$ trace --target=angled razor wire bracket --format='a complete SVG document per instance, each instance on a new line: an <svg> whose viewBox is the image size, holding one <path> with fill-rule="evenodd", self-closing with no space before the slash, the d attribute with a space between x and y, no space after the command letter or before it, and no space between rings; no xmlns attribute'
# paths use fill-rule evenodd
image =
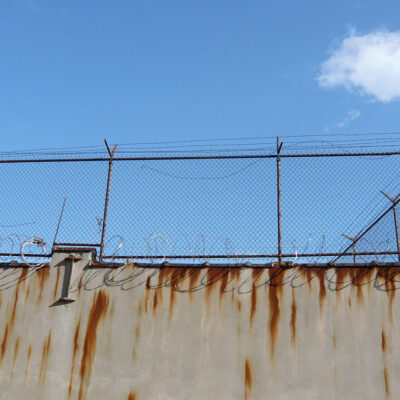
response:
<svg viewBox="0 0 400 400"><path fill-rule="evenodd" d="M397 206L398 201L400 198L400 194L399 194L394 198L391 197L382 190L380 192L387 198L390 200L393 205L393 211L395 227L396 239L398 257L399 263L400 261L400 249L399 230L398 225L397 210L396 206Z"/></svg>

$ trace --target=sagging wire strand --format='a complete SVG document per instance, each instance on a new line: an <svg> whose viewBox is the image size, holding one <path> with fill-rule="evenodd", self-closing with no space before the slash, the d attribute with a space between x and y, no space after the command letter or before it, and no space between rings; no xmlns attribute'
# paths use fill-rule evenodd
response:
<svg viewBox="0 0 400 400"><path fill-rule="evenodd" d="M230 174L217 176L205 176L201 177L187 176L181 176L164 171L160 169L154 168L144 164L139 169L146 169L158 174L166 176L172 178L186 180L216 180L227 179L235 176L249 169L264 160L260 159L250 163L243 167L238 169Z"/></svg>

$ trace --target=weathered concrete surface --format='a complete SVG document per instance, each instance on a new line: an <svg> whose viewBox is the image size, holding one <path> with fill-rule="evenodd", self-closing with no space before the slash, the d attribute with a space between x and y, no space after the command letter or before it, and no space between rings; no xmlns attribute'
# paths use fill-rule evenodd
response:
<svg viewBox="0 0 400 400"><path fill-rule="evenodd" d="M400 276L398 269L343 269L315 270L298 268L261 270L249 269L141 269L131 264L117 269L89 269L87 259L74 262L70 294L76 301L66 305L50 306L60 297L65 269L72 262L59 253L54 258L49 268L7 268L0 271L0 399L311 399L396 399L400 388L399 298L396 294Z"/></svg>

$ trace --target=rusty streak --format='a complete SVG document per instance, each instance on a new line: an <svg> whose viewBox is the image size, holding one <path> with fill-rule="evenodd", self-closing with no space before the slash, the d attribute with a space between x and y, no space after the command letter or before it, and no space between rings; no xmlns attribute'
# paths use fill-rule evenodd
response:
<svg viewBox="0 0 400 400"><path fill-rule="evenodd" d="M377 276L379 277L383 277L385 284L385 289L389 298L389 312L392 323L393 321L393 302L395 298L396 288L396 286L393 280L399 274L400 270L399 268L393 268L387 269L383 268L379 268L377 272Z"/></svg>
<svg viewBox="0 0 400 400"><path fill-rule="evenodd" d="M245 364L245 398L246 400L249 398L252 388L252 375L250 363L248 359L246 357Z"/></svg>
<svg viewBox="0 0 400 400"><path fill-rule="evenodd" d="M78 399L82 400L86 392L86 389L91 376L92 366L95 357L97 334L97 329L100 322L106 316L109 304L109 300L107 294L101 289L94 297L93 303L91 308L84 341L83 348L83 352L81 360L80 377L81 378Z"/></svg>
<svg viewBox="0 0 400 400"><path fill-rule="evenodd" d="M197 284L198 281L200 276L201 270L200 268L191 268L189 274L189 285L190 299L191 297L193 292L196 284Z"/></svg>
<svg viewBox="0 0 400 400"><path fill-rule="evenodd" d="M148 276L146 282L145 289L144 306L145 312L147 312L149 299L150 291L151 280L150 276Z"/></svg>
<svg viewBox="0 0 400 400"><path fill-rule="evenodd" d="M17 285L18 286L23 282L26 280L28 271L30 269L23 267L21 270L21 274L18 280Z"/></svg>
<svg viewBox="0 0 400 400"><path fill-rule="evenodd" d="M73 342L73 352L71 366L70 380L68 394L68 398L70 398L72 390L72 386L74 370L75 359L76 357L79 345L78 339L79 339L80 326L81 320L79 320L77 325L75 329L75 332Z"/></svg>
<svg viewBox="0 0 400 400"><path fill-rule="evenodd" d="M13 307L10 320L10 330L12 330L14 326L15 318L16 314L16 310L18 301L19 294L19 290L18 285L15 289L15 295L14 300Z"/></svg>
<svg viewBox="0 0 400 400"><path fill-rule="evenodd" d="M381 337L381 341L382 351L385 352L386 350L386 340L384 330L382 329Z"/></svg>
<svg viewBox="0 0 400 400"><path fill-rule="evenodd" d="M19 336L16 340L14 348L14 355L13 360L12 367L14 367L15 363L16 360L18 355L20 342L20 338Z"/></svg>
<svg viewBox="0 0 400 400"><path fill-rule="evenodd" d="M384 367L384 377L385 387L386 397L389 397L390 395L390 389L388 373L386 365Z"/></svg>
<svg viewBox="0 0 400 400"><path fill-rule="evenodd" d="M251 301L250 320L250 326L252 326L253 319L256 311L257 305L257 296L256 289L254 281L252 285L251 297Z"/></svg>
<svg viewBox="0 0 400 400"><path fill-rule="evenodd" d="M351 269L347 268L335 268L336 284L336 288L337 293L346 286L343 285L348 282L346 282L346 278L349 274Z"/></svg>
<svg viewBox="0 0 400 400"><path fill-rule="evenodd" d="M2 361L6 352L7 348L7 342L8 340L9 328L7 323L5 329L3 336L2 345L1 343L1 348L0 361Z"/></svg>
<svg viewBox="0 0 400 400"><path fill-rule="evenodd" d="M27 357L25 371L24 381L26 382L27 374L28 376L29 366L30 360L32 352L32 347L33 346L29 345L27 355Z"/></svg>
<svg viewBox="0 0 400 400"><path fill-rule="evenodd" d="M153 313L155 316L156 312L156 311L158 303L158 290L155 290L153 298Z"/></svg>
<svg viewBox="0 0 400 400"><path fill-rule="evenodd" d="M44 286L45 283L49 277L49 272L50 268L48 267L42 267L36 270L36 276L39 282L38 301L39 303L42 297Z"/></svg>
<svg viewBox="0 0 400 400"><path fill-rule="evenodd" d="M252 278L253 284L252 282L251 301L250 324L251 327L257 308L257 290L256 283L260 277L264 272L264 270L260 270L254 269L252 271Z"/></svg>
<svg viewBox="0 0 400 400"><path fill-rule="evenodd" d="M30 293L30 286L29 284L26 291L25 302L26 303L29 297Z"/></svg>
<svg viewBox="0 0 400 400"><path fill-rule="evenodd" d="M42 350L42 355L40 369L39 379L39 383L43 383L45 381L48 357L50 352L51 344L51 330L48 335L47 340L44 342Z"/></svg>
<svg viewBox="0 0 400 400"><path fill-rule="evenodd" d="M275 345L277 337L278 325L280 314L279 299L282 289L282 283L284 276L284 269L278 266L275 266L269 270L269 304L270 314L269 327L270 337L271 355L271 359L275 358L274 357L275 349Z"/></svg>
<svg viewBox="0 0 400 400"><path fill-rule="evenodd" d="M224 293L225 293L226 287L228 283L229 273L230 271L226 272L228 273L223 274L222 278L221 279L221 283L219 295L219 305L221 309L221 307L222 301Z"/></svg>
<svg viewBox="0 0 400 400"><path fill-rule="evenodd" d="M132 392L130 392L129 396L128 394L128 399L126 400L137 400L136 394Z"/></svg>
<svg viewBox="0 0 400 400"><path fill-rule="evenodd" d="M207 268L206 283L201 282L204 284L206 292L206 299L208 303L212 291L215 286L214 284L224 277L225 275L229 274L230 268ZM221 292L221 288L220 286L220 290Z"/></svg>
<svg viewBox="0 0 400 400"><path fill-rule="evenodd" d="M186 274L186 270L177 268L176 269L170 268L168 268L168 272L170 275L170 304L169 315L169 319L171 319L175 301L176 292L180 281L183 280Z"/></svg>
<svg viewBox="0 0 400 400"><path fill-rule="evenodd" d="M291 315L290 323L291 333L291 342L293 346L295 345L296 337L296 318L297 310L295 296L294 288L292 288L292 296Z"/></svg>

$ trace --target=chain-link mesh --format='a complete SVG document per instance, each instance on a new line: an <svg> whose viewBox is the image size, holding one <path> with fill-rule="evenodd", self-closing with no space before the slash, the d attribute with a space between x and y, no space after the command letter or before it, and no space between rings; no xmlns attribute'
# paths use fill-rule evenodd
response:
<svg viewBox="0 0 400 400"><path fill-rule="evenodd" d="M107 234L106 253L152 257L185 256L189 259L196 256L221 255L272 254L276 252L277 235L276 222L276 173L273 159L233 159L179 160L142 161L118 161L114 162ZM122 242L124 247L118 249Z"/></svg>
<svg viewBox="0 0 400 400"><path fill-rule="evenodd" d="M57 237L57 242L100 243L100 236L102 222L108 162L63 162L27 163L20 163L0 164L0 184L2 188L2 194L0 198L0 253L4 253L3 258L7 259L7 254L19 253L24 242L29 238L39 238L47 245L43 246L24 246L25 253L49 253L51 250L62 208L65 199L65 206Z"/></svg>
<svg viewBox="0 0 400 400"><path fill-rule="evenodd" d="M271 155L255 157L252 153L253 158L239 157L181 157L114 159L110 187L107 226L103 222L109 159L41 162L16 162L0 164L2 194L0 198L0 252L4 260L9 260L9 254L20 254L23 247L28 254L45 252L41 243L46 242L46 252L50 254L65 197L66 202L56 240L61 245L96 245L98 250L103 246L105 259L126 258L147 261L179 260L205 262L218 258L226 262L270 262L279 259L278 226L278 182L277 157ZM398 261L397 238L393 204L381 191L394 198L400 193L399 156L382 154L372 156L328 155L304 156L283 154L280 158L281 234L282 259L300 262L326 262L332 260L353 262L386 261ZM353 252L372 254L354 256ZM102 229L106 235L102 244ZM391 206L392 210L380 218Z"/></svg>

